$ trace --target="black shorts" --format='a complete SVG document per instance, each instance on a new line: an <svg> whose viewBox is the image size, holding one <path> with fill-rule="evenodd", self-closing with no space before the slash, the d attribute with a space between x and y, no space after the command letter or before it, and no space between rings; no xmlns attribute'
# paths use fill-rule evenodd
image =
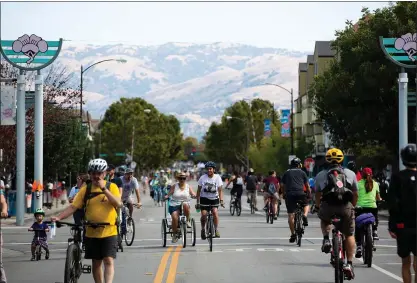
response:
<svg viewBox="0 0 417 283"><path fill-rule="evenodd" d="M220 203L219 198L215 199L210 199L201 197L200 200L200 205L203 205L203 206L201 206L201 210L204 211L208 211L209 207L204 206L204 205L212 205L218 207Z"/></svg>
<svg viewBox="0 0 417 283"><path fill-rule="evenodd" d="M417 235L416 231L412 232L401 231L396 233L397 237L397 253L399 257L404 258L408 257L411 253L415 256L417 256L416 251L416 241Z"/></svg>
<svg viewBox="0 0 417 283"><path fill-rule="evenodd" d="M101 260L104 258L109 257L116 258L117 250L118 245L117 236L111 236L104 238L90 238L86 237L84 242L85 246L85 259Z"/></svg>
<svg viewBox="0 0 417 283"><path fill-rule="evenodd" d="M301 195L287 195L285 201L287 209L287 213L294 213L297 207L297 203L300 203L303 207L308 205L306 204L308 204L306 195L305 194Z"/></svg>

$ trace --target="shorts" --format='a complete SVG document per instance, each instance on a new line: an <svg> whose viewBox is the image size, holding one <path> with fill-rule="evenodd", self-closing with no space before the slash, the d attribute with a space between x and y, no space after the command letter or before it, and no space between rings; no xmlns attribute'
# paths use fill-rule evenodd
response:
<svg viewBox="0 0 417 283"><path fill-rule="evenodd" d="M118 244L117 235L103 238L90 238L86 237L84 242L85 246L85 259L102 260L107 257L116 258Z"/></svg>
<svg viewBox="0 0 417 283"><path fill-rule="evenodd" d="M287 213L294 213L297 207L297 203L301 204L302 208L303 207L307 206L307 198L305 194L301 195L287 195L285 201L287 209Z"/></svg>
<svg viewBox="0 0 417 283"><path fill-rule="evenodd" d="M33 238L31 245L34 246L38 244L45 249L49 249L48 248L47 238L43 237L39 237L39 239L35 238Z"/></svg>
<svg viewBox="0 0 417 283"><path fill-rule="evenodd" d="M219 198L215 199L210 199L201 197L200 200L200 205L204 205L202 206L201 207L201 211L208 211L209 208L204 206L205 205L219 206L220 202Z"/></svg>
<svg viewBox="0 0 417 283"><path fill-rule="evenodd" d="M404 258L408 257L411 253L415 256L417 256L416 251L416 240L417 236L416 231L412 232L401 231L396 233L397 237L397 253L399 257Z"/></svg>
<svg viewBox="0 0 417 283"><path fill-rule="evenodd" d="M134 202L133 196L131 194L130 196L122 199L123 204L125 202L129 204L133 204Z"/></svg>
<svg viewBox="0 0 417 283"><path fill-rule="evenodd" d="M268 193L270 192L265 192L264 196L265 198L272 197L277 200L279 200L279 197L278 192L273 193L275 194Z"/></svg>
<svg viewBox="0 0 417 283"><path fill-rule="evenodd" d="M339 205L331 205L326 202L322 202L320 208L318 215L321 220L330 225L332 217L336 215L341 218L342 223L341 232L346 236L350 236L354 235L355 229L355 210L350 202L344 205L343 204Z"/></svg>
<svg viewBox="0 0 417 283"><path fill-rule="evenodd" d="M234 187L233 187L230 193L231 195L236 194L236 197L240 199L242 195L243 191L243 187L241 186L236 186Z"/></svg>
<svg viewBox="0 0 417 283"><path fill-rule="evenodd" d="M171 204L168 208L169 215L170 214L171 214L176 211L179 211L180 214L181 206L182 205L171 206ZM188 207L190 207L189 203L184 203L184 205L188 205Z"/></svg>

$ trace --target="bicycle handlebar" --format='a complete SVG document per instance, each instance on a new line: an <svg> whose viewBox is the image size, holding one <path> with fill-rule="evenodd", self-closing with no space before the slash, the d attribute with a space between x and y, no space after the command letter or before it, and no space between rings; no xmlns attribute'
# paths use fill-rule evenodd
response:
<svg viewBox="0 0 417 283"><path fill-rule="evenodd" d="M107 226L111 224L107 222L98 222L94 223L86 221L83 221L82 224L77 224L68 222L58 221L54 222L50 221L45 221L45 223L50 224L55 223L57 228L61 228L62 226L77 227L77 228L85 226L89 226L95 228L105 226Z"/></svg>

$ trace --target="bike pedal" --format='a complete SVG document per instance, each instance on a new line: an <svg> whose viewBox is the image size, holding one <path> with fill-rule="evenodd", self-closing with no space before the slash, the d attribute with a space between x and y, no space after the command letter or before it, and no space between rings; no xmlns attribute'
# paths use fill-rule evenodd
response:
<svg viewBox="0 0 417 283"><path fill-rule="evenodd" d="M82 272L86 274L90 274L91 272L91 266L89 265L83 265L82 270Z"/></svg>

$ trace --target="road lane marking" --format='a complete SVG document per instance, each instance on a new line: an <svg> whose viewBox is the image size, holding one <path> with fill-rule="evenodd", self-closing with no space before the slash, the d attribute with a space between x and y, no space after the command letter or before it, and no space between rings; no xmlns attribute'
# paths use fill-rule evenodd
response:
<svg viewBox="0 0 417 283"><path fill-rule="evenodd" d="M372 264L372 268L388 276L400 282L403 282L402 278L382 268L378 266L373 263ZM357 260L363 263L363 260L359 258Z"/></svg>
<svg viewBox="0 0 417 283"><path fill-rule="evenodd" d="M172 245L170 248L169 246L167 250L164 254L160 262L155 278L153 282L156 283L162 283L164 275L168 260L173 249Z"/></svg>
<svg viewBox="0 0 417 283"><path fill-rule="evenodd" d="M182 246L177 246L171 260L170 268L169 269L167 278L166 283L173 283L175 282L176 272L178 264L179 258L181 252Z"/></svg>

